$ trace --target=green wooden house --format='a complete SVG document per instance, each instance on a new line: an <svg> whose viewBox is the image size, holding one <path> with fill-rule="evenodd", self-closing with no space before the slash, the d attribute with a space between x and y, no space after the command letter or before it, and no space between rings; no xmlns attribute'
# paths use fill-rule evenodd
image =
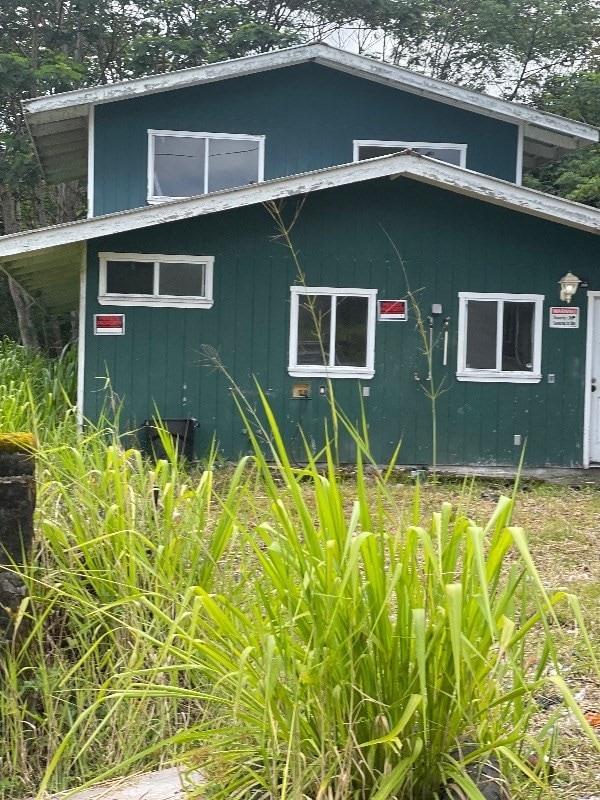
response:
<svg viewBox="0 0 600 800"><path fill-rule="evenodd" d="M437 399L437 462L449 465L515 465L526 441L526 462L532 466L585 466L600 462L600 409L595 389L600 373L600 211L522 187L522 169L598 141L596 128L425 77L320 43L33 100L26 104L27 121L48 181L88 179L89 218L77 222L5 237L0 242L0 264L51 310L80 309L79 408L83 419L94 420L115 401L121 406L121 424L135 431L156 414L168 420L197 419L195 450L201 456L214 437L226 458L248 451L249 440L231 394L237 385L251 404L257 403L256 380L268 397L295 458L303 459L303 438L318 451L330 409L330 390L351 421L366 413L373 456L384 464L401 440L400 463L430 464L432 457L430 378L445 390ZM277 226L277 216L291 228L292 252ZM580 282L564 289L558 282L572 273Z"/></svg>

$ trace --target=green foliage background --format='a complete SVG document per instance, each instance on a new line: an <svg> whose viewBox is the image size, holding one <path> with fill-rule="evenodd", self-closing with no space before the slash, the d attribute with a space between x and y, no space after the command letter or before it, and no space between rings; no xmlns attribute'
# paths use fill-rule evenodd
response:
<svg viewBox="0 0 600 800"><path fill-rule="evenodd" d="M167 0L22 0L0 0L0 235L72 220L85 213L85 187L75 184L61 187L47 186L42 179L21 111L22 101L35 96L233 58L318 39L386 59L429 75L533 104L541 108L598 125L599 114L600 8L597 0L464 0L459 7L448 0ZM600 200L600 154L596 147L527 175L530 186L598 207ZM8 311L2 330L13 336L16 323L4 281L0 281L0 309Z"/></svg>

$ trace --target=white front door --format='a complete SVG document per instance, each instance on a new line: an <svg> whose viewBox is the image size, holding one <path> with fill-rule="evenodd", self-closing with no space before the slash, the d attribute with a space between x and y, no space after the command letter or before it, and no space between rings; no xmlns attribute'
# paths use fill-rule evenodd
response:
<svg viewBox="0 0 600 800"><path fill-rule="evenodd" d="M588 396L590 419L589 430L589 460L593 463L600 463L600 296L592 296L589 304L594 306L589 309L591 316L591 326L588 342L590 349L588 356L591 368L588 373L589 377L586 389Z"/></svg>

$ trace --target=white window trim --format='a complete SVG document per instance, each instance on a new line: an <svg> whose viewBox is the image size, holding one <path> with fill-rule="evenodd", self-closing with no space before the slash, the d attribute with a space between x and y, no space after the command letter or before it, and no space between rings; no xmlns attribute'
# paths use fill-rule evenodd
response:
<svg viewBox="0 0 600 800"><path fill-rule="evenodd" d="M100 252L99 257L99 290L98 301L100 305L123 306L196 308L210 308L214 305L213 292L214 257L208 256L173 255L128 253ZM204 264L205 297L194 296L162 295L111 294L107 292L107 261L136 261L150 263L154 263L154 287L156 292L158 282L159 262L166 263Z"/></svg>
<svg viewBox="0 0 600 800"><path fill-rule="evenodd" d="M517 145L516 162L516 169L515 182L517 186L522 186L523 170L524 142L524 126L522 123L518 125Z"/></svg>
<svg viewBox="0 0 600 800"><path fill-rule="evenodd" d="M259 147L258 160L258 182L264 182L264 161L265 135L243 134L237 134L189 131L181 131L149 129L148 134L147 195L148 204L162 203L168 200L183 199L183 197L153 195L154 158L155 154L155 136L165 136L189 138L249 140L257 142ZM207 195L208 169L208 148L205 148L205 154L203 194Z"/></svg>
<svg viewBox="0 0 600 800"><path fill-rule="evenodd" d="M541 365L544 295L535 294L488 293L459 292L458 346L457 351L457 371L456 376L458 381L525 383L536 383L541 381ZM496 302L508 301L513 302L528 302L535 303L533 341L533 371L503 371L496 369L487 370L479 369L470 369L466 367L467 309L467 304L469 300ZM502 340L502 326L497 324L497 343L496 364L500 363Z"/></svg>
<svg viewBox="0 0 600 800"><path fill-rule="evenodd" d="M356 378L364 378L368 379L374 377L376 310L377 289L291 286L291 304L288 373L294 377ZM344 296L359 296L368 298L367 325L366 366L362 367L307 365L297 365L299 298L307 295L323 295L331 297ZM332 345L335 332L335 305L331 322L329 348L330 356L334 349Z"/></svg>
<svg viewBox="0 0 600 800"><path fill-rule="evenodd" d="M460 154L460 167L466 168L467 150L468 145L464 143L422 142L412 141L370 140L353 140L353 162L359 162L359 148L365 146L400 147L405 149L426 148L459 150Z"/></svg>

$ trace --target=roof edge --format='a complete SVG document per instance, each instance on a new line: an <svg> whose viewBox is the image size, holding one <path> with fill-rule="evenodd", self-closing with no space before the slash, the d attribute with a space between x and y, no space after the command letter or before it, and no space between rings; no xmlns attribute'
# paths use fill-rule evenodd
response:
<svg viewBox="0 0 600 800"><path fill-rule="evenodd" d="M409 150L401 153L277 179L239 188L81 220L0 237L0 263L24 255L122 232L282 199L288 197L384 177L406 177L572 227L600 235L600 210L520 186L420 155Z"/></svg>
<svg viewBox="0 0 600 800"><path fill-rule="evenodd" d="M54 120L87 116L90 106L236 77L312 61L415 93L431 96L442 102L452 103L481 114L490 115L539 128L555 131L589 142L598 142L600 135L598 129L593 126L479 92L412 72L392 64L342 50L321 42L317 42L243 57L156 75L130 79L112 84L85 88L59 94L36 98L25 102L23 106L33 126Z"/></svg>

